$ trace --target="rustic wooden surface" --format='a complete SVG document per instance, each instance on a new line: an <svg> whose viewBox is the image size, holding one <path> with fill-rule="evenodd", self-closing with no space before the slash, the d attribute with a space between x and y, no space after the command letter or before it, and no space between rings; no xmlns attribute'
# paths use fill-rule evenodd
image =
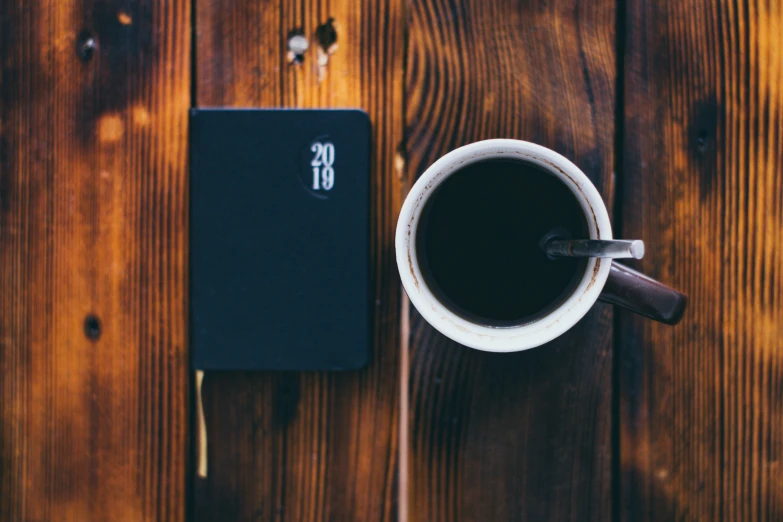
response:
<svg viewBox="0 0 783 522"><path fill-rule="evenodd" d="M187 247L187 113L190 101L190 2L183 0L149 3L4 0L0 3L0 344L0 521L181 520L185 517L189 435L186 315ZM90 30L98 47L86 62L76 52L82 30Z"/></svg>
<svg viewBox="0 0 783 522"><path fill-rule="evenodd" d="M311 521L712 520L749 521L783 519L783 376L782 311L783 163L783 4L775 0L372 0L171 0L164 2L117 0L0 0L0 521L168 520ZM192 107L362 107L373 119L373 274L376 300L374 360L366 370L347 373L209 374L203 387L209 433L209 477L193 478L187 339L187 108ZM430 328L402 297L393 256L394 223L407 185L440 155L462 144L489 137L524 138L550 147L573 159L594 181L613 210L617 235L644 238L649 248L641 269L691 294L691 305L681 326L664 327L599 304L571 333L544 348L512 355L490 355L458 347ZM293 33L305 35L311 43L300 64L290 64L286 42ZM98 45L89 59L80 48L88 30ZM338 45L331 47L331 17Z"/></svg>
<svg viewBox="0 0 783 522"><path fill-rule="evenodd" d="M651 274L686 291L693 299L682 324L672 329L623 314L619 350L621 361L620 473L621 517L625 521L700 520L783 520L783 387L783 290L781 245L783 235L783 4L776 0L727 1L693 0L688 2L629 0L626 19L625 106L622 219L625 236L643 237L649 246L642 267Z"/></svg>
<svg viewBox="0 0 783 522"><path fill-rule="evenodd" d="M285 0L280 2L196 0L196 106L271 107L360 107L369 113L373 127L372 276L375 283L375 346L372 364L363 371L343 373L261 374L207 374L203 390L209 438L209 475L204 484L196 484L196 520L388 521L397 519L397 484L399 392L399 331L400 287L394 259L393 235L403 194L402 159L398 152L403 139L403 95L404 25L402 0L355 2L351 0L309 1ZM309 39L310 46L299 65L287 63L287 37L297 31ZM329 55L331 39L323 38L332 17L338 45Z"/></svg>
<svg viewBox="0 0 783 522"><path fill-rule="evenodd" d="M413 311L410 336L410 455L409 492L411 521L611 520L611 458L612 316L610 306L599 305L566 336L542 348L515 354L489 354L467 349L444 338ZM410 174L418 175L441 155L463 144L494 137L526 139L552 148L573 160L597 185L611 209L616 71L615 54L615 6L613 1L576 1L561 3L508 0L467 0L455 3L444 0L410 0L409 5L409 42L406 79L408 157Z"/></svg>

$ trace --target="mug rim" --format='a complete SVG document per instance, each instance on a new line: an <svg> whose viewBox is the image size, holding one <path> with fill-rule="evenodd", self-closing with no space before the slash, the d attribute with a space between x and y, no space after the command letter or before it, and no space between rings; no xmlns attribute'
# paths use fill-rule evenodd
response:
<svg viewBox="0 0 783 522"><path fill-rule="evenodd" d="M612 239L611 224L606 206L594 184L576 165L563 156L545 147L527 141L508 139L490 139L469 144L451 151L432 164L417 180L405 198L398 220L395 239L396 259L403 286L411 302L427 322L449 338L468 347L489 352L515 352L537 347L554 339L567 331L586 314L596 301L607 280L611 266L611 259L589 259L583 275L570 295L555 309L533 321L516 326L489 326L472 322L451 311L434 294L427 284L418 262L416 234L425 203L438 186L454 173L468 165L485 160L502 158L520 160L537 165L560 179L572 192L580 203L585 214L591 239Z"/></svg>

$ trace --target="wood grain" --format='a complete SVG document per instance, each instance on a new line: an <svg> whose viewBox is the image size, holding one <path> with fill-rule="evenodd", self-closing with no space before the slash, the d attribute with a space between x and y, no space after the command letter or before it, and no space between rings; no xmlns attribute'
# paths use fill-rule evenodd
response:
<svg viewBox="0 0 783 522"><path fill-rule="evenodd" d="M190 99L190 4L184 0L163 2L2 0L0 8L0 352L0 521L177 520L185 519L188 427L186 276L187 112ZM82 60L76 50L88 30L98 45L90 59Z"/></svg>
<svg viewBox="0 0 783 522"><path fill-rule="evenodd" d="M611 520L611 423L612 309L598 305L568 335L539 349L513 354L488 354L458 346L435 331L415 311L411 320L410 520L420 521ZM410 173L418 175L441 155L461 145L492 137L525 139L553 148L575 162L595 182L611 209L616 69L615 54L615 3L610 1L464 0L410 0L409 5L409 43L406 77L406 117Z"/></svg>
<svg viewBox="0 0 783 522"><path fill-rule="evenodd" d="M266 107L358 107L368 111L373 125L372 192L372 279L375 285L374 357L368 369L344 373L245 373L207 374L204 383L204 397L209 437L209 477L198 485L196 520L298 520L304 521L395 520L397 510L397 429L399 405L399 329L400 287L394 260L393 235L402 196L404 158L398 153L403 137L403 0L356 2L345 0L222 1L197 0L196 25L197 52L196 97L198 106ZM288 64L287 41L290 34L303 34L310 42L301 64ZM315 37L329 32L327 22L333 17L338 46L329 50L330 42Z"/></svg>
<svg viewBox="0 0 783 522"><path fill-rule="evenodd" d="M628 1L627 30L623 218L625 235L643 237L649 247L642 268L692 296L682 324L673 328L623 316L621 334L621 491L623 520L721 520L740 521L783 519L783 485L780 460L783 447L783 291L781 245L783 237L783 65L783 5L775 0L662 2Z"/></svg>

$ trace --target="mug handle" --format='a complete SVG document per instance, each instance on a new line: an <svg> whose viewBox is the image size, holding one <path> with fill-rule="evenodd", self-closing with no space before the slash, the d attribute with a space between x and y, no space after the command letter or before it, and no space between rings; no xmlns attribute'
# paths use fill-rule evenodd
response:
<svg viewBox="0 0 783 522"><path fill-rule="evenodd" d="M612 262L610 274L600 296L599 300L621 306L639 314L660 322L671 325L677 324L682 318L688 299L686 295L626 266Z"/></svg>

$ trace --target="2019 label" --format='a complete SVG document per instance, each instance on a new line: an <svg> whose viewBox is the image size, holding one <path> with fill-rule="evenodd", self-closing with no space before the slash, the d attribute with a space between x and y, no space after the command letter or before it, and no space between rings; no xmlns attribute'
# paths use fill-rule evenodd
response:
<svg viewBox="0 0 783 522"><path fill-rule="evenodd" d="M311 188L315 191L329 191L334 187L335 179L334 163L335 157L335 148L332 142L328 142L324 143L320 142L314 142L310 149L314 154L313 158L310 163L312 170L312 183Z"/></svg>

